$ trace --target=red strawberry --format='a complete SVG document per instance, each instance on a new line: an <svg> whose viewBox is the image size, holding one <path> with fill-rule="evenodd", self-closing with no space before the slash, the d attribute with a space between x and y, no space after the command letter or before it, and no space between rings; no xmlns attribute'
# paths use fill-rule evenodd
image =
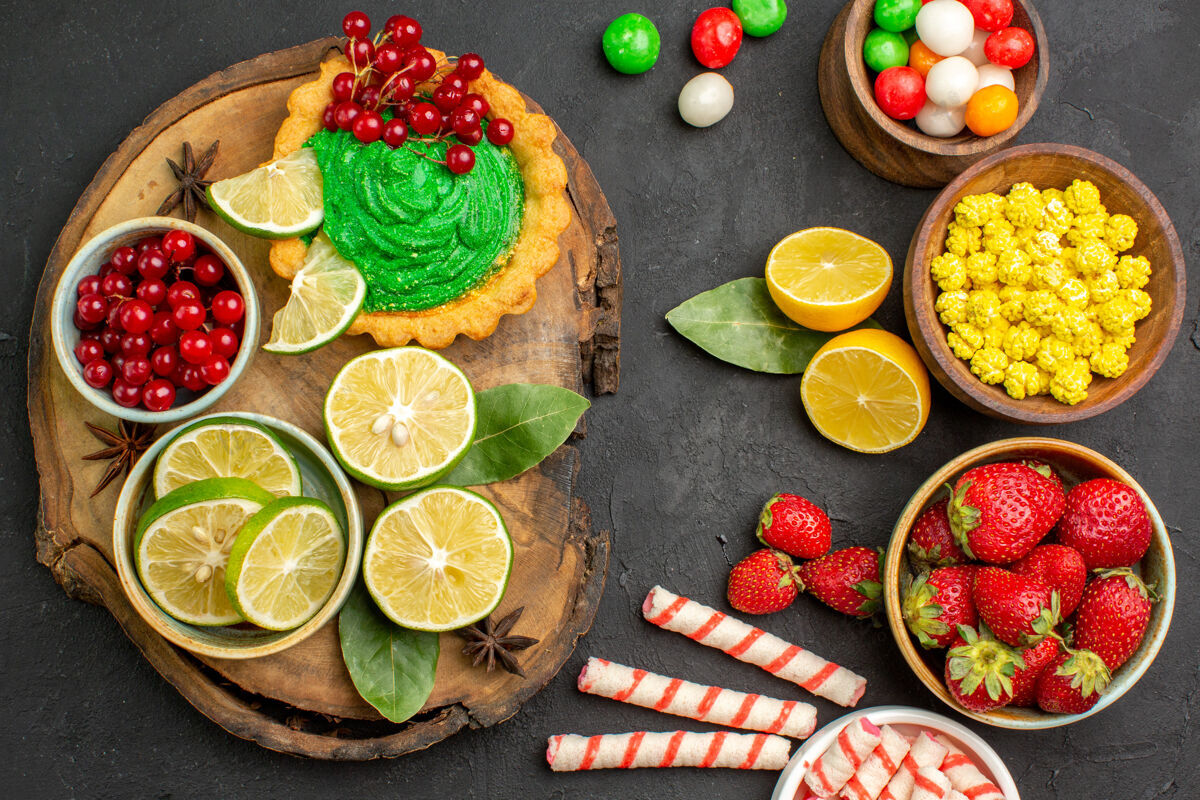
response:
<svg viewBox="0 0 1200 800"><path fill-rule="evenodd" d="M732 569L728 579L727 598L734 609L751 614L765 614L781 610L789 606L797 596L799 590L792 561L787 555L765 547L754 552L737 563Z"/></svg>
<svg viewBox="0 0 1200 800"><path fill-rule="evenodd" d="M942 500L930 507L918 518L911 531L908 546L909 559L917 569L930 569L967 563L968 559L956 542L947 515L948 500Z"/></svg>
<svg viewBox="0 0 1200 800"><path fill-rule="evenodd" d="M1103 572L1086 587L1076 616L1074 642L1077 647L1090 650L1101 658L1110 671L1116 671L1137 650L1146 632L1149 623L1152 604L1157 598L1151 589L1129 569L1123 568Z"/></svg>
<svg viewBox="0 0 1200 800"><path fill-rule="evenodd" d="M869 617L878 609L881 590L879 571L879 554L877 550L860 546L834 551L820 558L806 562L796 567L796 574L800 582L802 591L807 591L832 608L845 614L858 617Z"/></svg>
<svg viewBox="0 0 1200 800"><path fill-rule="evenodd" d="M1079 714L1090 710L1097 702L1110 680L1110 672L1098 655L1086 650L1069 650L1060 654L1044 668L1036 684L1036 697L1038 706L1043 710L1052 713Z"/></svg>
<svg viewBox="0 0 1200 800"><path fill-rule="evenodd" d="M965 625L958 628L945 662L944 679L951 694L960 705L971 711L984 712L1010 704L1014 693L1013 678L1017 670L1026 666L1018 651L995 639L985 630L978 631Z"/></svg>
<svg viewBox="0 0 1200 800"><path fill-rule="evenodd" d="M1144 503L1139 495L1131 487L1114 480L1102 478L1086 481L1074 487L1067 497L1065 511L1058 525L1058 540L1079 551L1089 569L1131 566L1145 554L1151 539L1151 523Z"/></svg>
<svg viewBox="0 0 1200 800"><path fill-rule="evenodd" d="M1087 580L1087 569L1082 557L1077 551L1068 546L1056 544L1044 544L1036 547L1028 554L1011 566L1013 572L1042 582L1059 592L1061 613L1064 618L1068 617L1076 610L1084 591L1084 587Z"/></svg>
<svg viewBox="0 0 1200 800"><path fill-rule="evenodd" d="M978 616L972 597L972 585L976 567L971 565L938 568L930 573L921 573L907 588L903 602L904 615L909 629L927 650L949 646L956 636L959 624L974 628L978 623Z"/></svg>
<svg viewBox="0 0 1200 800"><path fill-rule="evenodd" d="M1025 649L1021 654L1025 667L1017 669L1013 679L1013 692L1012 705L1026 707L1036 706L1036 689L1037 681L1043 671L1055 658L1059 652L1059 642L1051 637L1047 637L1034 647Z"/></svg>
<svg viewBox="0 0 1200 800"><path fill-rule="evenodd" d="M806 559L816 558L828 553L831 545L831 523L825 512L805 498L793 494L779 493L767 501L761 513L756 533L757 537L764 545L781 550L797 558Z"/></svg>
<svg viewBox="0 0 1200 800"><path fill-rule="evenodd" d="M1049 479L1056 485L1060 493L1065 496L1066 491L1061 477L1048 463L1035 459L1024 459L1020 463L1033 469Z"/></svg>
<svg viewBox="0 0 1200 800"><path fill-rule="evenodd" d="M977 571L972 594L981 620L991 629L997 638L1015 647L1026 647L1034 645L1053 632L1054 628L1061 620L1059 595L1043 582L996 567L980 567Z"/></svg>
<svg viewBox="0 0 1200 800"><path fill-rule="evenodd" d="M948 516L957 541L968 556L996 564L1007 564L1024 556L1049 532L1062 513L1064 499L1061 490L1048 478L1027 466L1015 463L996 463L974 468L966 472L953 487Z"/></svg>

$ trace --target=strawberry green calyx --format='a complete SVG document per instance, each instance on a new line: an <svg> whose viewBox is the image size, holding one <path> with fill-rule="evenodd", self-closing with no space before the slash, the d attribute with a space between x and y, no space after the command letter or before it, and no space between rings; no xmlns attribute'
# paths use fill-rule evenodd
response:
<svg viewBox="0 0 1200 800"><path fill-rule="evenodd" d="M1070 680L1070 687L1078 692L1081 698L1087 698L1093 694L1102 694L1111 681L1111 673L1100 657L1088 650L1068 651L1068 656L1053 674Z"/></svg>
<svg viewBox="0 0 1200 800"><path fill-rule="evenodd" d="M764 538L767 531L772 527L773 521L772 507L781 500L780 494L775 494L763 507L757 527L756 532L756 538L765 545L769 546L768 541Z"/></svg>
<svg viewBox="0 0 1200 800"><path fill-rule="evenodd" d="M983 627L978 631L961 624L957 630L964 643L949 649L947 656L947 676L958 684L958 695L971 696L982 686L991 700L998 703L1007 702L1013 695L1013 678L1017 670L1025 668L1025 662L1020 652L997 640Z"/></svg>
<svg viewBox="0 0 1200 800"><path fill-rule="evenodd" d="M854 589L860 593L865 599L858 609L858 615L865 617L875 614L880 609L880 600L882 592L882 583L874 581L862 581L853 585Z"/></svg>
<svg viewBox="0 0 1200 800"><path fill-rule="evenodd" d="M1042 608L1038 616L1033 619L1030 624L1034 634L1032 635L1026 633L1022 637L1023 644L1030 647L1035 646L1048 637L1063 641L1062 636L1055 630L1062 621L1060 594L1056 589L1051 594L1050 606Z"/></svg>
<svg viewBox="0 0 1200 800"><path fill-rule="evenodd" d="M1115 577L1123 577L1128 587L1136 591L1151 603L1157 603L1161 598L1156 591L1156 584L1147 584L1128 567L1112 568L1113 569L1099 568L1092 571L1098 580Z"/></svg>
<svg viewBox="0 0 1200 800"><path fill-rule="evenodd" d="M951 499L947 509L951 530L959 546L969 558L976 558L969 545L968 534L979 526L981 514L978 508L966 504L966 495L973 482L968 480L963 482L961 487L956 491L954 487L947 483L947 487L951 495Z"/></svg>
<svg viewBox="0 0 1200 800"><path fill-rule="evenodd" d="M928 583L928 573L923 573L914 580L907 575L902 593L903 614L909 629L917 638L923 649L933 649L942 646L934 637L946 635L950 630L949 625L940 618L944 611L943 607L934 601L939 589Z"/></svg>

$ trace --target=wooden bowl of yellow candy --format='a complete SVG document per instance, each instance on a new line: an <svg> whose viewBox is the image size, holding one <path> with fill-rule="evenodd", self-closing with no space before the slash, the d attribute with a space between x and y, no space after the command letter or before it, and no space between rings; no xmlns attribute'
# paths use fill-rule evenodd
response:
<svg viewBox="0 0 1200 800"><path fill-rule="evenodd" d="M1178 236L1160 201L1132 173L1106 157L1082 148L1052 143L1015 147L979 161L946 186L924 215L911 242L904 273L905 310L911 337L929 370L951 394L976 410L1005 420L1036 424L1056 424L1088 418L1117 406L1141 388L1165 360L1179 331L1186 299L1185 264Z"/></svg>

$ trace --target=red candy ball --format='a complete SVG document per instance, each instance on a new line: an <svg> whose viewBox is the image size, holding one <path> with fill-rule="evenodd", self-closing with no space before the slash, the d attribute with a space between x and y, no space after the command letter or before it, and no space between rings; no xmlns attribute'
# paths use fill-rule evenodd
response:
<svg viewBox="0 0 1200 800"><path fill-rule="evenodd" d="M926 102L926 95L924 79L915 69L905 66L896 66L883 70L877 77L874 84L874 89L876 101L882 111L893 119L906 120L915 118Z"/></svg>
<svg viewBox="0 0 1200 800"><path fill-rule="evenodd" d="M977 28L990 32L997 32L1010 25L1014 14L1014 8L1012 0L959 0L970 10Z"/></svg>
<svg viewBox="0 0 1200 800"><path fill-rule="evenodd" d="M1035 48L1035 42L1033 36L1023 28L1015 27L1009 27L992 34L984 43L984 54L990 62L999 66L1015 69L1023 66L1029 62L1033 56Z"/></svg>
<svg viewBox="0 0 1200 800"><path fill-rule="evenodd" d="M698 62L711 69L724 67L733 60L741 44L743 33L741 21L733 10L727 7L714 7L701 13L694 24L691 35L691 45Z"/></svg>

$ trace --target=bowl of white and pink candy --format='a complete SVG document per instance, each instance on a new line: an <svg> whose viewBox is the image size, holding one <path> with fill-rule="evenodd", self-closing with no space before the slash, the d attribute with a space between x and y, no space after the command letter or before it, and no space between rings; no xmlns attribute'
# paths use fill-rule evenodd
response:
<svg viewBox="0 0 1200 800"><path fill-rule="evenodd" d="M830 798L860 800L1020 800L1017 788L1002 760L984 740L964 726L944 716L918 708L901 706L880 706L854 712L833 721L811 736L792 756L777 783L771 800L810 800Z"/></svg>

